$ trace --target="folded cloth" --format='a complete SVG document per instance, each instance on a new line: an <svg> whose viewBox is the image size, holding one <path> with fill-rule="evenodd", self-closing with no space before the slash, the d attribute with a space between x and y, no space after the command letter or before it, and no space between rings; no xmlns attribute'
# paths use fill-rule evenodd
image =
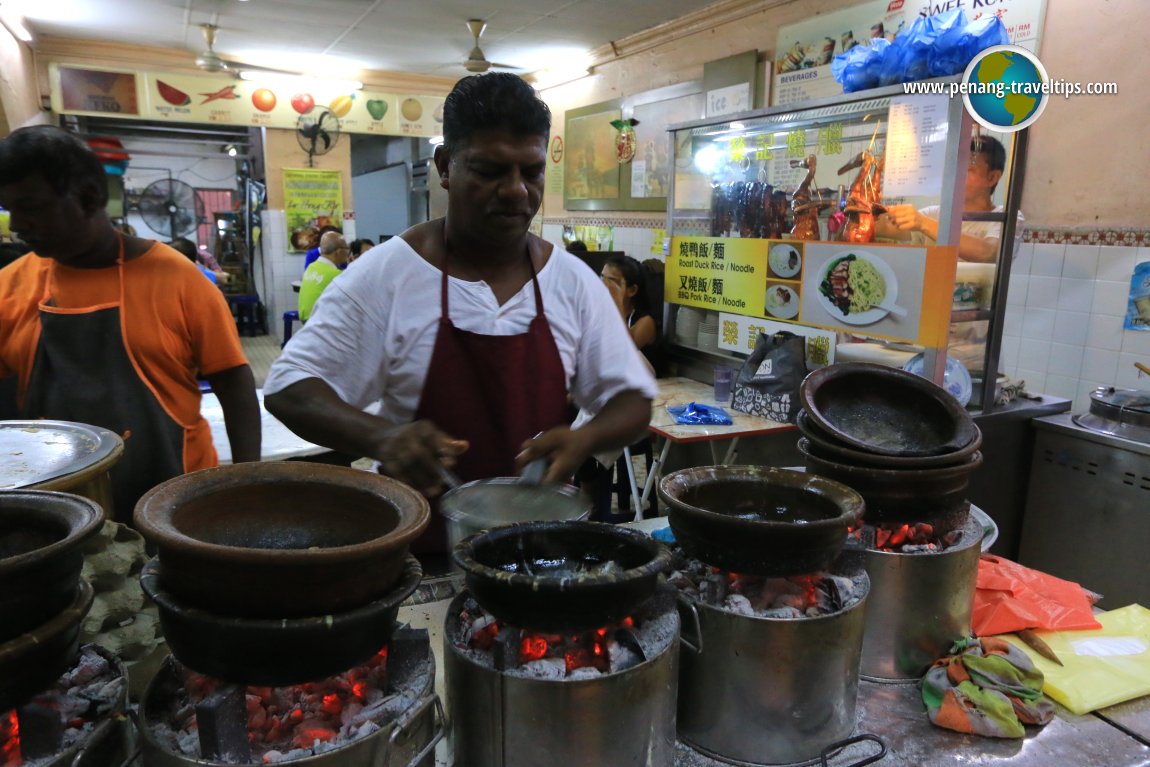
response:
<svg viewBox="0 0 1150 767"><path fill-rule="evenodd" d="M972 632L979 637L1012 632L1024 629L1057 630L1073 630L1094 629L1100 626L1092 614L1091 601L1086 592L1079 584L1064 580L993 555L983 554L979 563L972 614Z"/></svg>
<svg viewBox="0 0 1150 767"><path fill-rule="evenodd" d="M1024 724L1045 725L1053 717L1054 703L1042 694L1043 675L1024 652L998 637L960 639L951 649L951 655L936 661L923 679L922 696L932 723L943 728L991 737L1011 738L1024 737Z"/></svg>
<svg viewBox="0 0 1150 767"><path fill-rule="evenodd" d="M691 425L731 425L733 421L724 409L695 402L691 402L686 405L672 406L667 406L667 410L675 419L677 423Z"/></svg>

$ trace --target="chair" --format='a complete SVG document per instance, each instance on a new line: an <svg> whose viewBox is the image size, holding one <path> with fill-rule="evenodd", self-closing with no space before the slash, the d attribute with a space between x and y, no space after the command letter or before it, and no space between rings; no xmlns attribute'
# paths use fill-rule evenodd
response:
<svg viewBox="0 0 1150 767"><path fill-rule="evenodd" d="M289 341L293 333L294 323L300 320L298 309L283 312L283 341L281 344L281 349Z"/></svg>

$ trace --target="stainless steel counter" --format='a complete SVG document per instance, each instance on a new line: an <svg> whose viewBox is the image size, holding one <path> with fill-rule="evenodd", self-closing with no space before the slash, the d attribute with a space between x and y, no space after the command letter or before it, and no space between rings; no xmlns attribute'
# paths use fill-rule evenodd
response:
<svg viewBox="0 0 1150 767"><path fill-rule="evenodd" d="M1095 714L1077 716L1059 706L1054 720L1044 728L1029 727L1025 739L996 739L965 735L938 728L928 722L917 684L881 684L862 681L860 685L857 732L874 733L884 740L889 751L879 767L967 767L971 765L992 765L996 767L1150 767L1150 697L1114 706ZM430 631L436 663L436 692L444 696L442 663L443 651L442 629L452 589L449 578L427 579L415 597L432 600L421 604L404 605L399 612L399 620ZM713 760L679 743L673 767L726 767L725 763ZM876 751L873 745L852 746L828 762L829 767L846 765ZM436 750L436 767L451 767L453 760L449 743L443 741Z"/></svg>

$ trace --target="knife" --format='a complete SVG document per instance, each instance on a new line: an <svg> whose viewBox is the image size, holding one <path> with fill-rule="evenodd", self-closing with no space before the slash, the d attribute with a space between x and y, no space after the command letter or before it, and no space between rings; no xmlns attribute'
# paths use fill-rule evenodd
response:
<svg viewBox="0 0 1150 767"><path fill-rule="evenodd" d="M1024 629L1016 632L1019 639L1045 658L1061 666L1064 665L1055 653L1045 641L1040 638L1030 629Z"/></svg>

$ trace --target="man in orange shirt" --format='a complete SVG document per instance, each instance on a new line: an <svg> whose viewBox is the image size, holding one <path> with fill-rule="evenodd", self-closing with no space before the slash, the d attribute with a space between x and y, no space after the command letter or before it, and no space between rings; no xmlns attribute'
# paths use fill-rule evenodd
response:
<svg viewBox="0 0 1150 767"><path fill-rule="evenodd" d="M18 376L18 401L22 416L88 423L110 429L125 438L125 453L112 474L116 510L105 510L117 521L128 522L137 499L152 486L172 477L218 464L208 424L200 415L199 374L207 379L221 402L234 462L260 459L260 413L252 375L225 299L186 258L164 244L119 233L106 215L107 185L103 166L88 146L70 133L51 126L19 129L0 141L0 206L10 211L12 230L34 250L0 272L0 377Z"/></svg>

